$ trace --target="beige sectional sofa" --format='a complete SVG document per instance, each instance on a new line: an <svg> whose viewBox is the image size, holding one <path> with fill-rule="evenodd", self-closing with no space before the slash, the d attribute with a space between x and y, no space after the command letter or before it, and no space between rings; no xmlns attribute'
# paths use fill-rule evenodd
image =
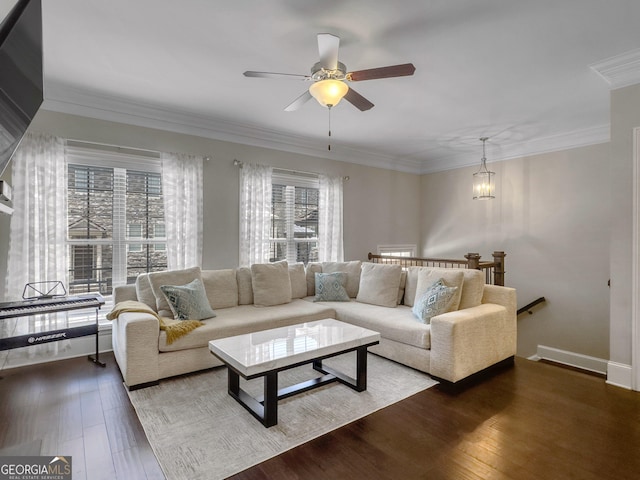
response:
<svg viewBox="0 0 640 480"><path fill-rule="evenodd" d="M236 269L204 270L197 268L171 272L160 272L139 276L135 285L116 287L114 294L116 304L131 300L143 303L162 317L171 318L173 313L161 289L162 285L184 285L197 278L202 282L209 303L216 317L204 319L201 326L169 343L156 314L126 310L113 320L112 340L115 357L127 386L131 389L156 384L160 379L222 365L208 350L208 340L326 318L333 318L381 332L381 344L369 348L371 352L425 372L443 381L456 383L487 368L513 358L516 350L516 294L514 289L484 284L484 276L480 271L415 267L402 271L398 266L355 262L288 265L284 262ZM435 280L442 280L452 294L445 313L436 314L425 324L411 311L415 303ZM316 301L316 278L340 272L349 301Z"/></svg>

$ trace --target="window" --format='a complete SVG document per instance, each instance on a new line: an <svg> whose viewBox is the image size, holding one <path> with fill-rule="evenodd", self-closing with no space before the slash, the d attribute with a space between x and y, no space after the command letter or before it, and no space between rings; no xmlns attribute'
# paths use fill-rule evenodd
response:
<svg viewBox="0 0 640 480"><path fill-rule="evenodd" d="M137 275L152 271L165 270L167 265L164 226L164 208L162 194L161 170L157 159L149 159L79 148L68 147L68 234L69 256L69 295L90 292L98 292L106 296L111 295L114 286L135 282Z"/></svg>
<svg viewBox="0 0 640 480"><path fill-rule="evenodd" d="M285 260L291 263L300 262L306 263L318 261L318 212L319 190L317 177L309 175L285 173L274 171L272 178L272 205L270 247L270 262Z"/></svg>
<svg viewBox="0 0 640 480"><path fill-rule="evenodd" d="M136 224L129 223L127 226L127 238L129 241L142 239L142 234L143 228L142 224ZM142 244L136 243L129 243L128 247L128 251L132 253L135 252L137 253L142 251Z"/></svg>
<svg viewBox="0 0 640 480"><path fill-rule="evenodd" d="M417 248L415 244L406 244L404 245L379 245L377 251L378 249L378 255L392 256L407 257L415 257L416 252Z"/></svg>

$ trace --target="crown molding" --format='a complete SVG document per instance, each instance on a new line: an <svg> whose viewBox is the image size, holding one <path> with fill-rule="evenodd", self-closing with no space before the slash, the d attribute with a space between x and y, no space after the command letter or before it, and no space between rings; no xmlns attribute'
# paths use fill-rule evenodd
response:
<svg viewBox="0 0 640 480"><path fill-rule="evenodd" d="M487 156L488 163L511 160L519 158L543 154L604 143L610 142L610 125L603 125L546 137L534 139L524 142L496 145L492 152L494 157ZM479 167L481 154L480 150L468 151L462 152L457 152L449 156L443 156L424 164L420 174L427 174L473 166Z"/></svg>
<svg viewBox="0 0 640 480"><path fill-rule="evenodd" d="M640 49L635 49L590 65L590 68L594 71L609 84L611 90L612 90L640 83Z"/></svg>
<svg viewBox="0 0 640 480"><path fill-rule="evenodd" d="M62 113L168 131L246 145L272 149L338 161L416 174L420 173L421 164L420 160L399 158L381 155L374 151L366 151L346 145L333 145L333 149L328 154L325 142L312 141L304 137L286 134L257 126L230 122L224 120L166 109L96 93L81 89L50 83L46 85L43 109Z"/></svg>
<svg viewBox="0 0 640 480"><path fill-rule="evenodd" d="M336 146L328 153L324 142L313 141L300 136L290 135L256 126L230 122L219 119L165 109L95 93L82 89L48 83L45 90L45 98L42 108L46 110L133 125L252 146L271 149L349 163L415 174L426 174L479 165L480 153L467 149L446 155L436 153L438 149L433 149L429 159L401 157L392 157L342 144ZM608 142L610 138L609 124L516 143L495 145L489 162L501 161Z"/></svg>

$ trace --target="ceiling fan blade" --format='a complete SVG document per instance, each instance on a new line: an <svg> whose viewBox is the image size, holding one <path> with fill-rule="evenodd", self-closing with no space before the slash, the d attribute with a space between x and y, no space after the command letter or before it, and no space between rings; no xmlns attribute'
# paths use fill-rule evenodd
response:
<svg viewBox="0 0 640 480"><path fill-rule="evenodd" d="M305 103L312 98L313 98L309 91L307 90L290 104L285 108L285 111L290 112L290 111L294 111L298 109Z"/></svg>
<svg viewBox="0 0 640 480"><path fill-rule="evenodd" d="M246 77L259 78L271 78L301 80L308 80L312 77L305 75L293 74L279 73L267 72L249 71L245 71L243 75Z"/></svg>
<svg viewBox="0 0 640 480"><path fill-rule="evenodd" d="M384 78L407 76L413 75L415 71L415 66L411 63L363 70L351 72L347 74L347 79L351 81L359 81Z"/></svg>
<svg viewBox="0 0 640 480"><path fill-rule="evenodd" d="M317 35L320 60L322 67L328 70L336 70L338 66L338 54L340 38L331 34L323 33Z"/></svg>
<svg viewBox="0 0 640 480"><path fill-rule="evenodd" d="M357 108L362 111L366 111L374 107L374 104L361 95L351 88L350 87L346 94L343 98L352 104Z"/></svg>

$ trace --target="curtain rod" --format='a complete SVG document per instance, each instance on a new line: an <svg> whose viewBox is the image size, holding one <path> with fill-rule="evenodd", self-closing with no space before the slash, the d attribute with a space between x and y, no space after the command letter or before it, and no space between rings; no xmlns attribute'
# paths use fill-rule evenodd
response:
<svg viewBox="0 0 640 480"><path fill-rule="evenodd" d="M115 150L121 153L128 153L127 152L146 157L153 158L160 158L162 152L158 151L117 145L105 143L94 142L72 139L66 139L66 144L72 146L97 149L101 149L106 151L111 150ZM208 161L212 158L208 156L203 156L204 161Z"/></svg>
<svg viewBox="0 0 640 480"><path fill-rule="evenodd" d="M72 139L66 139L66 144L70 146L98 149L107 150L128 151L143 156L155 158L160 158L160 152L158 151L149 150L131 147L126 147L118 145L103 143Z"/></svg>
<svg viewBox="0 0 640 480"><path fill-rule="evenodd" d="M316 172L309 172L296 170L277 167L273 167L274 170L289 173L304 175L320 175ZM235 159L233 161L233 165L242 168L244 164L242 161ZM348 176L343 176L343 181L349 181L350 177Z"/></svg>

